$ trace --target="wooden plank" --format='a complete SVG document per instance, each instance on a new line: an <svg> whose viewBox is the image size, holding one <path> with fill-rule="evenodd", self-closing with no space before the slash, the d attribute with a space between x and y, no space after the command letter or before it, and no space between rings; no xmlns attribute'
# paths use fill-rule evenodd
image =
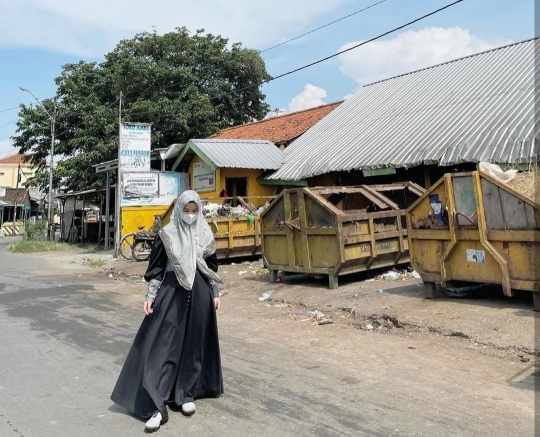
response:
<svg viewBox="0 0 540 437"><path fill-rule="evenodd" d="M505 229L505 223L501 200L500 196L499 187L485 179L482 179L483 202L486 215L486 223L487 229L497 229L495 230Z"/></svg>
<svg viewBox="0 0 540 437"><path fill-rule="evenodd" d="M528 224L525 208L525 204L522 200L502 189L500 191L501 202L506 224L506 229L513 230L530 230L535 228L531 228Z"/></svg>
<svg viewBox="0 0 540 437"><path fill-rule="evenodd" d="M409 229L408 234L410 239L427 240L451 240L450 230L439 230Z"/></svg>
<svg viewBox="0 0 540 437"><path fill-rule="evenodd" d="M391 210L393 211L376 212L356 214L347 214L343 217L339 217L338 220L342 222L359 221L367 220L370 218L376 219L379 218L387 218L400 216L405 214L404 210L397 211L395 210Z"/></svg>
<svg viewBox="0 0 540 437"><path fill-rule="evenodd" d="M300 239L302 246L302 260L304 268L308 268L311 266L310 257L310 250L307 231L307 214L305 202L305 194L302 190L298 194L298 203L300 230Z"/></svg>
<svg viewBox="0 0 540 437"><path fill-rule="evenodd" d="M531 243L540 242L540 231L515 231L493 230L487 230L487 239L490 241L499 241L522 242Z"/></svg>
<svg viewBox="0 0 540 437"><path fill-rule="evenodd" d="M291 267L296 265L295 258L295 253L294 238L293 231L287 227L285 229L287 237L287 244L288 262ZM286 222L292 220L292 211L291 198L290 193L292 192L288 190L284 192L284 215L285 213L284 221Z"/></svg>

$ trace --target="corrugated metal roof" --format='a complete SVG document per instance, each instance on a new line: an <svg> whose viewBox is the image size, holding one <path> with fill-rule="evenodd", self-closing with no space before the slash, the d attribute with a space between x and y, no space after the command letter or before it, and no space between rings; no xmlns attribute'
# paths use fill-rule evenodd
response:
<svg viewBox="0 0 540 437"><path fill-rule="evenodd" d="M197 152L196 147L213 162L217 167L230 168L262 169L263 170L276 170L280 168L283 161L284 155L275 144L269 141L261 140L231 140L209 139L194 139L189 141L186 147L191 147L194 152Z"/></svg>
<svg viewBox="0 0 540 437"><path fill-rule="evenodd" d="M410 167L422 164L452 165L465 162L480 162L519 163L530 162L539 157L538 126L535 130L534 78L535 50L540 42L536 39L514 44L406 74L362 87L355 94L290 145L287 149L285 164L270 178L292 180L306 178L334 171L388 167Z"/></svg>

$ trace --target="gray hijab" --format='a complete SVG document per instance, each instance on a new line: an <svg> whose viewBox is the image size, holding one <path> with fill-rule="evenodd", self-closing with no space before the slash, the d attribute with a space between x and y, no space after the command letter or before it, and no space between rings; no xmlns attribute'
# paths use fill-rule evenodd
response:
<svg viewBox="0 0 540 437"><path fill-rule="evenodd" d="M160 234L168 257L180 285L187 290L192 290L197 268L206 278L222 284L221 278L207 266L205 259L216 252L215 240L211 230L203 215L199 194L194 191L185 191L178 197L169 223L161 229ZM181 215L186 205L191 202L198 204L198 217L190 226L182 220Z"/></svg>

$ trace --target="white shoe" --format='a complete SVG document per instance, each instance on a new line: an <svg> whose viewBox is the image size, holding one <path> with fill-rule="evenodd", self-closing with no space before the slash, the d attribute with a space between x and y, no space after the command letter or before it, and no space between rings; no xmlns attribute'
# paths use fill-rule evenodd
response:
<svg viewBox="0 0 540 437"><path fill-rule="evenodd" d="M195 405L193 402L189 402L182 405L182 413L187 416L190 416L194 414L195 412Z"/></svg>
<svg viewBox="0 0 540 437"><path fill-rule="evenodd" d="M160 412L155 412L150 419L146 422L145 427L145 432L150 433L154 432L158 430L162 424L166 423L168 419L163 419L163 418Z"/></svg>

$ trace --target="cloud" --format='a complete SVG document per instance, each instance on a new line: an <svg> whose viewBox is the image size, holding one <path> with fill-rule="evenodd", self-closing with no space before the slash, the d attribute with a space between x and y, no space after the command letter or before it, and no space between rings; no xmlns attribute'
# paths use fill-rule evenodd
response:
<svg viewBox="0 0 540 437"><path fill-rule="evenodd" d="M288 105L290 111L297 111L314 107L319 106L325 104L322 99L327 96L327 92L322 88L307 83L303 91L291 99Z"/></svg>
<svg viewBox="0 0 540 437"><path fill-rule="evenodd" d="M363 85L444 62L490 49L511 41L487 42L472 34L468 30L457 27L450 28L430 27L415 31L406 31L392 39L370 43L339 56L339 68L344 75ZM362 41L348 43L342 47L338 51L351 47Z"/></svg>
<svg viewBox="0 0 540 437"><path fill-rule="evenodd" d="M341 6L351 0L340 0L325 2L275 0L271 2L244 0L215 0L203 2L194 0L162 0L153 3L141 0L92 0L58 0L54 1L36 0L17 0L4 3L0 17L1 38L0 45L6 47L27 47L38 48L69 54L99 57L113 48L120 38L131 38L136 32L156 30L159 34L184 26L193 31L202 28L209 32L229 37L231 42L239 41L250 47L263 49L307 29L314 20Z"/></svg>

